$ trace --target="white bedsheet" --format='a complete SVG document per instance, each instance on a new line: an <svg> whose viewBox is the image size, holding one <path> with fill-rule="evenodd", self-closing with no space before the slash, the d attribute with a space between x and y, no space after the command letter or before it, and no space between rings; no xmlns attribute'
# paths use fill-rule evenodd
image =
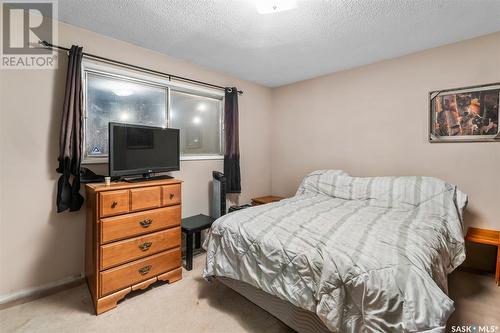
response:
<svg viewBox="0 0 500 333"><path fill-rule="evenodd" d="M354 178L340 171L322 170L306 176L295 196L276 203L253 207L226 215L215 221L204 245L208 251L204 277L221 276L243 281L317 314L329 329L336 332L389 332L444 331L447 319L454 310L452 301L447 295L447 275L465 259L464 243L461 216L467 197L455 187L435 178L427 177L394 177Z"/></svg>

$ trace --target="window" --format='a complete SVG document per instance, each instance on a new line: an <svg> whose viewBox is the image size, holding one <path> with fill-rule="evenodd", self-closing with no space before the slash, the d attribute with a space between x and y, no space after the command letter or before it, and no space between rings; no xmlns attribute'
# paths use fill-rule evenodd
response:
<svg viewBox="0 0 500 333"><path fill-rule="evenodd" d="M223 135L222 128L222 106L223 92L215 91L181 83L173 83L161 77L151 76L112 67L106 67L92 63L84 63L84 102L85 107L83 163L108 163L108 122L117 122L139 124L151 126L180 128L181 159L201 159L222 158Z"/></svg>
<svg viewBox="0 0 500 333"><path fill-rule="evenodd" d="M222 151L221 133L222 131L222 104L221 100L199 96L194 94L175 91L171 91L170 127L182 129L180 132L180 140L181 152L185 157L200 155L221 155Z"/></svg>
<svg viewBox="0 0 500 333"><path fill-rule="evenodd" d="M86 115L86 128L85 149L88 157L93 157L108 156L108 122L116 122L133 123L154 126L166 126L167 122L166 107L166 102L167 94L166 90L158 87L129 82L125 80L103 76L96 74L89 74L87 77Z"/></svg>

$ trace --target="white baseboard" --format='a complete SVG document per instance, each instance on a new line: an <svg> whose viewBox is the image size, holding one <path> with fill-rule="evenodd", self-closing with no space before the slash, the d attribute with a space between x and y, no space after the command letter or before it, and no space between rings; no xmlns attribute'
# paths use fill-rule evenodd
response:
<svg viewBox="0 0 500 333"><path fill-rule="evenodd" d="M8 303L12 303L24 299L42 297L58 291L64 289L64 286L68 285L72 285L80 281L83 281L84 275L83 273L77 276L68 277L60 280L36 287L32 288L26 289L8 294L0 295L0 306Z"/></svg>

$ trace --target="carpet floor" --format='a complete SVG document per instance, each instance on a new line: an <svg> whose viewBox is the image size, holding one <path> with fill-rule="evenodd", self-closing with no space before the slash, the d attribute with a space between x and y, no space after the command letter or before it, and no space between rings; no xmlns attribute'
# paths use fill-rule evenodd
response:
<svg viewBox="0 0 500 333"><path fill-rule="evenodd" d="M14 332L165 332L215 332L219 333L226 332L267 332L274 333L294 332L281 322L240 295L218 282L208 283L200 277L204 265L205 255L198 255L194 261L194 268L191 272L183 271L183 279L171 285L166 284L155 287L145 292L130 295L114 309L99 316L94 315L91 299L86 286L82 285L38 300L8 308L0 311L0 329L1 333ZM500 287L496 287L492 277L457 271L450 276L450 295L455 301L456 311L450 319L450 325L495 325L500 327Z"/></svg>

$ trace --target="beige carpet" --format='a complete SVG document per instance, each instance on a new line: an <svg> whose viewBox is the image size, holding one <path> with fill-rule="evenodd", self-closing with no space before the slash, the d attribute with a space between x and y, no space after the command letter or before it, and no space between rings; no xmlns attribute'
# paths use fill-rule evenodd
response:
<svg viewBox="0 0 500 333"><path fill-rule="evenodd" d="M455 311L448 321L448 331L451 331L451 325L463 325L494 326L494 328L483 332L495 332L500 333L500 286L496 286L494 278L494 274L481 274L462 271L455 271L450 275L449 284L450 297L455 301Z"/></svg>
<svg viewBox="0 0 500 333"><path fill-rule="evenodd" d="M199 255L194 262L194 269L190 272L184 271L183 280L171 285L162 285L137 295L125 299L116 309L98 316L94 316L89 293L84 285L44 298L0 311L0 329L1 333L14 332L190 332L293 332L289 328L263 310L230 289L216 282L209 284L200 277L204 262L204 255ZM450 321L456 324L500 325L500 287L495 287L492 276L484 276L463 272L456 272L450 279L450 285L457 309Z"/></svg>

